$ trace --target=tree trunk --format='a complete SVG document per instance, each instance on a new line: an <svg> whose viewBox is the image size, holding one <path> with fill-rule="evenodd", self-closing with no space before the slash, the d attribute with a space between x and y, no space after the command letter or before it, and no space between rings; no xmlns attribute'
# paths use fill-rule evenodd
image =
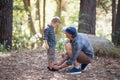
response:
<svg viewBox="0 0 120 80"><path fill-rule="evenodd" d="M7 49L11 49L12 47L12 22L13 14L12 16L13 10L13 0L0 0L0 44L4 45L5 41L6 42L5 46Z"/></svg>
<svg viewBox="0 0 120 80"><path fill-rule="evenodd" d="M39 25L40 31L41 33L41 22L40 9L40 0L37 0L36 3L36 10L37 8L36 13L36 20L39 20Z"/></svg>
<svg viewBox="0 0 120 80"><path fill-rule="evenodd" d="M24 4L24 6L26 10L28 13L28 25L30 28L31 35L32 33L33 35L36 34L36 33L33 20L32 17L31 12L29 8L30 8L30 0L23 0Z"/></svg>
<svg viewBox="0 0 120 80"><path fill-rule="evenodd" d="M45 10L46 4L46 0L43 0L43 25L42 36L43 38L43 31L45 27L45 17L46 11Z"/></svg>
<svg viewBox="0 0 120 80"><path fill-rule="evenodd" d="M55 11L55 16L57 16L61 18L61 6L62 0L55 0L57 5L56 12ZM59 27L57 27L55 31L56 34L58 34Z"/></svg>
<svg viewBox="0 0 120 80"><path fill-rule="evenodd" d="M115 24L116 20L115 22L116 18L116 0L112 0L112 42L115 42L114 36L115 30Z"/></svg>
<svg viewBox="0 0 120 80"><path fill-rule="evenodd" d="M91 34L95 34L95 30L96 18L96 0L81 0L80 7L79 17L78 28L79 33L80 31L86 33Z"/></svg>
<svg viewBox="0 0 120 80"><path fill-rule="evenodd" d="M115 36L114 40L115 38L114 44L118 46L120 45L120 0L118 0L118 4L116 17L115 29L114 38Z"/></svg>

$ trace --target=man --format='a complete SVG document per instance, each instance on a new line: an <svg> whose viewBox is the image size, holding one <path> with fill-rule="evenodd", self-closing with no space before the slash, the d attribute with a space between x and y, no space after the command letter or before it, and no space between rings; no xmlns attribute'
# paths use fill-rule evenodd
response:
<svg viewBox="0 0 120 80"><path fill-rule="evenodd" d="M60 64L54 65L54 69L58 70L69 66L73 64L74 64L74 67L66 73L69 74L76 74L81 73L81 71L85 70L85 69L87 66L91 61L94 57L94 54L93 49L89 41L88 40L83 34L77 33L75 27L70 27L72 26L68 27L65 29L64 28L64 32L66 36L70 41L70 43L67 43L65 47L66 47L66 49L67 53L63 56L63 60L59 63ZM81 68L80 66L81 63Z"/></svg>
<svg viewBox="0 0 120 80"><path fill-rule="evenodd" d="M60 21L59 17L53 17L50 23L50 25L47 25L47 26L44 31L44 38L45 46L47 50L48 60L48 68L50 71L54 71L53 66L55 55L55 48L56 44L55 35L54 28L56 28L60 25Z"/></svg>

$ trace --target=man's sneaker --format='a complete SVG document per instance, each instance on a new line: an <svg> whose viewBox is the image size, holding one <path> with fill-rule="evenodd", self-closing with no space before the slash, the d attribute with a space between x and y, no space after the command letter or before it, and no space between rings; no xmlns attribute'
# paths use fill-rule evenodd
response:
<svg viewBox="0 0 120 80"><path fill-rule="evenodd" d="M81 70L84 71L87 69L88 65L89 64L81 64Z"/></svg>
<svg viewBox="0 0 120 80"><path fill-rule="evenodd" d="M80 68L78 69L75 67L72 68L72 69L67 72L67 74L80 74L81 73L81 69Z"/></svg>

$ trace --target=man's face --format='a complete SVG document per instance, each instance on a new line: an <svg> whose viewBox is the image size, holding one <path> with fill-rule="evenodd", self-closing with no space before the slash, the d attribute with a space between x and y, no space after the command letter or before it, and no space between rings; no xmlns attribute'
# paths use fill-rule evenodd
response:
<svg viewBox="0 0 120 80"><path fill-rule="evenodd" d="M69 39L73 38L72 37L72 35L66 32L65 33L66 37Z"/></svg>
<svg viewBox="0 0 120 80"><path fill-rule="evenodd" d="M61 24L57 22L56 23L52 23L52 26L55 28L59 26Z"/></svg>

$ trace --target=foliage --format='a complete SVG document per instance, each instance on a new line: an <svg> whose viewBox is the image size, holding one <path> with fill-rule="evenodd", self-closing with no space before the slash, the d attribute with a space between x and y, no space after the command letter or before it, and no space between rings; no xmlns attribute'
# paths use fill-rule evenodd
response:
<svg viewBox="0 0 120 80"><path fill-rule="evenodd" d="M57 35L57 43L56 47L58 51L64 51L64 43L65 45L64 35L62 36Z"/></svg>
<svg viewBox="0 0 120 80"><path fill-rule="evenodd" d="M40 32L40 28L38 24L39 24L38 20L35 19L36 15L36 4L35 4L37 0L31 0L31 8L30 6L31 13L37 34L33 35L30 34L30 26L28 24L28 13L25 11L23 1L21 0L14 0L13 20L13 47L14 49L27 48L25 49L31 48L31 44L34 44L38 46L38 44L42 44L39 41L40 38L35 38L36 35L43 32ZM79 12L80 4L79 6L80 0L74 0L76 1L70 0L64 0L62 4L62 11L61 13L62 21L64 21L64 24L61 25L59 29L59 33L60 34L56 35L61 37L57 37L57 49L60 50L64 50L64 39L65 37L61 32L62 27L67 26L78 26L78 23L83 23L87 25L84 21L78 21ZM99 36L109 39L111 39L110 35L111 33L111 20L112 20L111 16L112 16L110 11L111 9L111 5L110 7L111 1L106 0L102 1L101 0L97 0L99 5L97 5L96 26L96 35ZM56 10L55 8L57 4L56 4L54 0L47 0L46 3L46 23L47 25L50 21L50 17L51 19L54 15ZM43 13L43 0L40 1L41 24L43 23ZM107 11L109 13L106 13L106 9ZM103 7L107 7L103 9ZM80 16L84 15L86 14L83 14ZM103 6L99 6L102 5L104 5ZM43 26L40 27L43 28ZM81 29L80 33L82 31Z"/></svg>
<svg viewBox="0 0 120 80"><path fill-rule="evenodd" d="M3 41L5 42L2 44L0 44L0 52L4 52L10 49L8 48L10 47L6 48L6 45L7 41Z"/></svg>

